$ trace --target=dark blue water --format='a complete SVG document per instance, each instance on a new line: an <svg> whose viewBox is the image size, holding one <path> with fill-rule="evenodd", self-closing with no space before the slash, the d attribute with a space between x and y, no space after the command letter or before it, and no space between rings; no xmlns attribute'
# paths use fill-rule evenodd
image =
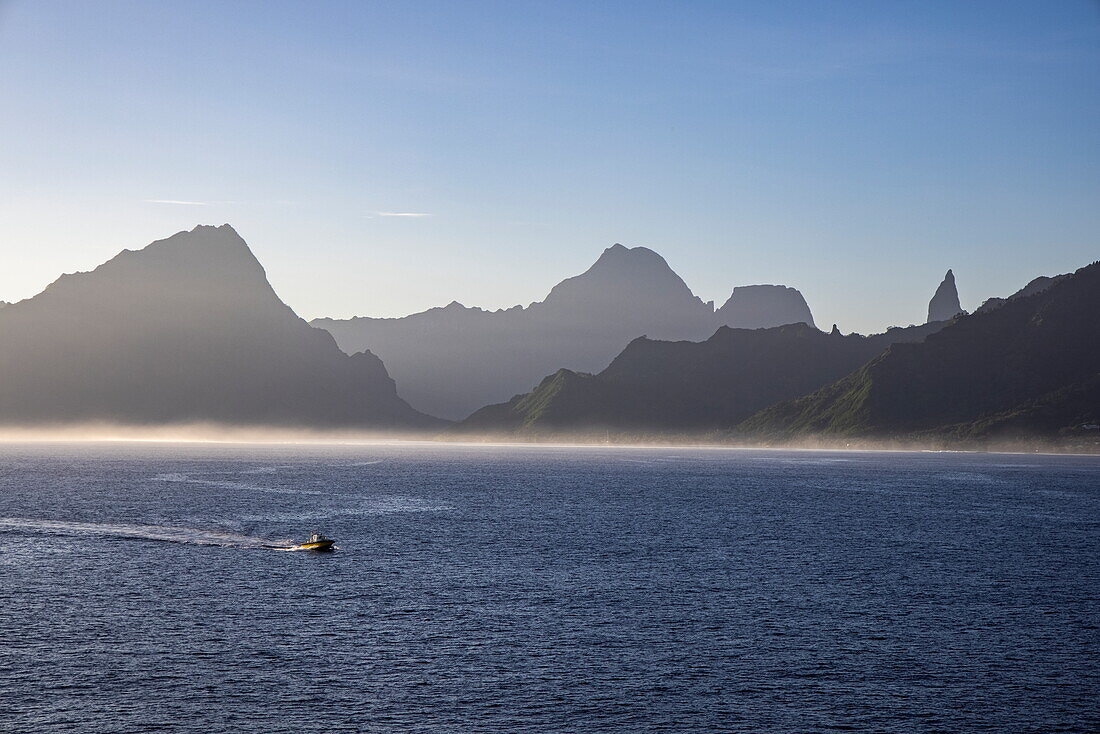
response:
<svg viewBox="0 0 1100 734"><path fill-rule="evenodd" d="M322 447L98 444L0 446L0 731L372 732L638 732L655 731L1080 732L1100 729L1100 458L989 455L383 446ZM338 538L339 552L325 555L265 549L317 528Z"/></svg>

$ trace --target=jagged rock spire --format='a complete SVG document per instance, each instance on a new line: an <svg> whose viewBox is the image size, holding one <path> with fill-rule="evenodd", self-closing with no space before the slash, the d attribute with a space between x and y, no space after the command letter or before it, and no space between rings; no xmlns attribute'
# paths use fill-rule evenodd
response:
<svg viewBox="0 0 1100 734"><path fill-rule="evenodd" d="M928 310L927 322L932 322L949 320L962 311L953 273L950 268L929 303Z"/></svg>

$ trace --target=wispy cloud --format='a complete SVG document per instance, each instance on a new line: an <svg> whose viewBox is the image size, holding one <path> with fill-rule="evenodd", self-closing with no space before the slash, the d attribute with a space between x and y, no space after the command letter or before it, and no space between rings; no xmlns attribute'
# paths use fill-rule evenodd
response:
<svg viewBox="0 0 1100 734"><path fill-rule="evenodd" d="M381 211L376 213L377 216L386 217L429 217L433 214L420 212L387 212Z"/></svg>
<svg viewBox="0 0 1100 734"><path fill-rule="evenodd" d="M166 200L156 199L150 200L142 200L146 203L177 205L202 206L206 206L211 205L211 202L192 201L180 200Z"/></svg>

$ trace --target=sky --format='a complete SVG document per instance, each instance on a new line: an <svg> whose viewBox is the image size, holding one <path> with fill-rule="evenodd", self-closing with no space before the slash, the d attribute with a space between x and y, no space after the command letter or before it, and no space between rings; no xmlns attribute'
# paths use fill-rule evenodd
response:
<svg viewBox="0 0 1100 734"><path fill-rule="evenodd" d="M231 223L250 244L282 299L304 317L398 316L451 302L494 309L539 300L560 280L583 271L612 243L653 248L702 299L723 302L737 284L782 283L802 290L820 326L865 333L924 320L928 300L948 268L954 268L964 309L1016 290L1035 276L1071 271L1100 258L1100 3L1087 0L960 2L355 2L153 2L0 0L0 301L31 297L64 272L89 270L117 253L201 224Z"/></svg>

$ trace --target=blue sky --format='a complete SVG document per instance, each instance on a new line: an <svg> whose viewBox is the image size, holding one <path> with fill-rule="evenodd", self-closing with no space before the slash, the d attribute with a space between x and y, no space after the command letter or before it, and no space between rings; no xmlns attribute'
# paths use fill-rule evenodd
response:
<svg viewBox="0 0 1100 734"><path fill-rule="evenodd" d="M820 325L865 332L923 320L927 302L947 267L955 269L964 308L1013 291L1037 275L1069 271L1100 257L1100 6L1095 2L514 2L74 2L0 0L0 300L30 297L63 272L88 269L118 252L202 223L232 223L253 247L282 298L304 316L399 315L454 301L494 308L538 300L559 280L582 271L612 242L653 247L703 299L723 301L735 285L781 282L803 290Z"/></svg>

